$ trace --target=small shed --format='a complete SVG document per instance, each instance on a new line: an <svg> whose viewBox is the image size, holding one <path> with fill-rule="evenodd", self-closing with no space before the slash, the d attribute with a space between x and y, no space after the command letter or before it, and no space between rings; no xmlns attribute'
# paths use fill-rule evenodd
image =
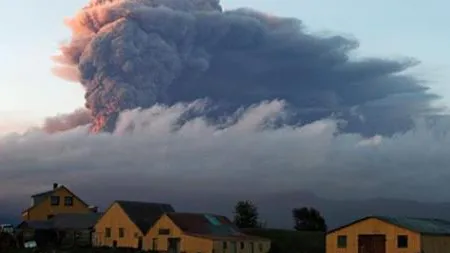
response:
<svg viewBox="0 0 450 253"><path fill-rule="evenodd" d="M450 221L440 219L426 218L396 217L378 216L369 216L332 230L327 233L326 244L326 253L333 253L416 253L420 252L431 253L438 253L447 252L450 248Z"/></svg>

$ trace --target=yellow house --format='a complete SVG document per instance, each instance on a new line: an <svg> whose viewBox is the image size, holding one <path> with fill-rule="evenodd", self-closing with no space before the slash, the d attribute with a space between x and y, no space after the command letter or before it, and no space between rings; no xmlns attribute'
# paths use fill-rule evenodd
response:
<svg viewBox="0 0 450 253"><path fill-rule="evenodd" d="M356 221L328 232L326 240L326 253L419 253L423 252L428 253L437 253L450 252L450 221L435 219L399 217L371 216Z"/></svg>
<svg viewBox="0 0 450 253"><path fill-rule="evenodd" d="M48 220L58 214L73 213L89 213L93 211L86 203L73 193L66 187L55 183L50 191L48 191L31 196L32 198L32 203L30 207L22 212L22 219L25 221L41 221Z"/></svg>
<svg viewBox="0 0 450 253"><path fill-rule="evenodd" d="M186 213L166 213L153 225L144 238L144 250L150 250L179 253L177 252L190 253L267 253L270 248L270 240L264 238L246 235L233 225L231 221L223 216L208 214Z"/></svg>
<svg viewBox="0 0 450 253"><path fill-rule="evenodd" d="M98 247L103 246L129 248L143 248L143 239L145 235L154 223L166 212L173 212L174 210L171 205L162 203L152 203L132 201L124 201L120 200L114 202L103 214L97 222L94 228L94 238L93 245Z"/></svg>

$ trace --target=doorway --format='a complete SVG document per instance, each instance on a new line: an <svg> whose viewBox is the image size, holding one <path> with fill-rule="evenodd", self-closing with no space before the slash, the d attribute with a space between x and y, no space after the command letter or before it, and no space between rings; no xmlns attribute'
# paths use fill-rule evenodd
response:
<svg viewBox="0 0 450 253"><path fill-rule="evenodd" d="M138 250L142 250L143 246L143 238L141 237L138 238L138 243L137 248Z"/></svg>
<svg viewBox="0 0 450 253"><path fill-rule="evenodd" d="M237 243L235 242L231 242L231 252L229 253L237 253Z"/></svg>
<svg viewBox="0 0 450 253"><path fill-rule="evenodd" d="M168 253L180 253L180 245L181 239L179 238L168 238L168 250L167 248Z"/></svg>
<svg viewBox="0 0 450 253"><path fill-rule="evenodd" d="M358 238L358 253L386 253L386 236L384 235L359 235Z"/></svg>

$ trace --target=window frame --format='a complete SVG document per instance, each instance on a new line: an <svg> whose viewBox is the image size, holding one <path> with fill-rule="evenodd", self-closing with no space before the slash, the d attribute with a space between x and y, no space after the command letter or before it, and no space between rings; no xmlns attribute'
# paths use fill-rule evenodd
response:
<svg viewBox="0 0 450 253"><path fill-rule="evenodd" d="M171 230L168 228L159 228L158 231L158 235L169 235L171 234Z"/></svg>
<svg viewBox="0 0 450 253"><path fill-rule="evenodd" d="M119 238L124 238L125 236L125 228L121 227L119 228L118 229L118 234Z"/></svg>
<svg viewBox="0 0 450 253"><path fill-rule="evenodd" d="M343 249L347 248L347 244L348 244L347 240L347 235L338 235L336 241L338 250L339 249Z"/></svg>
<svg viewBox="0 0 450 253"><path fill-rule="evenodd" d="M112 236L112 231L110 227L105 227L105 238L111 238Z"/></svg>
<svg viewBox="0 0 450 253"><path fill-rule="evenodd" d="M74 199L73 196L65 196L64 199L64 206L73 206ZM70 200L70 202L67 201Z"/></svg>
<svg viewBox="0 0 450 253"><path fill-rule="evenodd" d="M408 235L397 235L397 248L401 249L405 249L408 248L409 241L408 239ZM404 241L400 240L403 239L404 239Z"/></svg>
<svg viewBox="0 0 450 253"><path fill-rule="evenodd" d="M53 195L51 196L50 197L50 202L51 206L59 206L60 204L60 196Z"/></svg>

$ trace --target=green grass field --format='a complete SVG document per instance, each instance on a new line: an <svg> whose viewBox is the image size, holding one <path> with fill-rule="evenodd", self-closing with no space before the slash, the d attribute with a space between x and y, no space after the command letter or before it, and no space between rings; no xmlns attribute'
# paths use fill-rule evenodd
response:
<svg viewBox="0 0 450 253"><path fill-rule="evenodd" d="M325 253L325 233L321 232L302 232L289 230L275 229L248 229L244 230L247 234L268 238L272 241L272 246L271 253Z"/></svg>

